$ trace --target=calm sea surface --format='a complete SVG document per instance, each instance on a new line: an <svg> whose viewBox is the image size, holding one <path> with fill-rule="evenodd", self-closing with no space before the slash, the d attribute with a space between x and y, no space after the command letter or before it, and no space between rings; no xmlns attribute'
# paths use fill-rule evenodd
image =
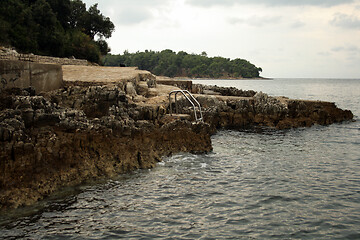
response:
<svg viewBox="0 0 360 240"><path fill-rule="evenodd" d="M212 137L214 149L212 153L200 155L180 154L167 158L154 169L137 171L111 180L105 180L67 189L31 207L0 213L0 238L9 239L165 239L360 239L360 118L360 80L326 79L276 79L274 80L255 80L228 81L200 80L199 83L262 91L271 95L279 95L301 99L315 99L336 102L339 107L352 110L357 121L327 126L320 126L282 131L266 130L261 132L243 131L220 131Z"/></svg>

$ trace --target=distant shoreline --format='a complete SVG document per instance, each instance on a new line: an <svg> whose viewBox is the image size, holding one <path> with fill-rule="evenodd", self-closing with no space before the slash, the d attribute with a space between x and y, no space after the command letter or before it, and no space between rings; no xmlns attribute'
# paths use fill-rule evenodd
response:
<svg viewBox="0 0 360 240"><path fill-rule="evenodd" d="M181 80L273 80L273 78L258 77L256 78L198 78L182 77L173 77L175 78L170 78L168 79Z"/></svg>
<svg viewBox="0 0 360 240"><path fill-rule="evenodd" d="M274 80L271 78L194 78L189 80L241 80L239 81L244 80Z"/></svg>

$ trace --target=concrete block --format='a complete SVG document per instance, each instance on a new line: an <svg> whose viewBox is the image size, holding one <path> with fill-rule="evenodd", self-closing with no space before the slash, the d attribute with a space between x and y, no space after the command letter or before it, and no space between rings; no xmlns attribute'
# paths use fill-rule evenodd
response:
<svg viewBox="0 0 360 240"><path fill-rule="evenodd" d="M41 92L45 92L55 90L61 88L63 85L63 76L62 69L61 65L49 64L30 63L30 70L31 74L30 79L30 83L35 89L37 93Z"/></svg>
<svg viewBox="0 0 360 240"><path fill-rule="evenodd" d="M0 63L0 87L1 89L12 88L25 88L30 86L30 71L29 62L25 62L8 60L1 60Z"/></svg>
<svg viewBox="0 0 360 240"><path fill-rule="evenodd" d="M26 88L30 86L34 87L37 93L47 91L55 90L61 88L63 85L63 76L62 69L61 65L49 64L42 64L23 61L1 60L0 63L0 89L15 88Z"/></svg>

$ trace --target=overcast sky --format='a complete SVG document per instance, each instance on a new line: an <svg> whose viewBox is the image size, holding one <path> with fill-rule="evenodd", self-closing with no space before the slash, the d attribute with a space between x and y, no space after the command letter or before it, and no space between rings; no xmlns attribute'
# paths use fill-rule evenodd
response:
<svg viewBox="0 0 360 240"><path fill-rule="evenodd" d="M112 37L108 41L113 54L123 53L125 49L131 52L150 50L160 51L166 49L199 54L203 51L207 51L209 57L218 56L229 58L244 58L263 69L262 77L285 77L360 78L360 0L150 0L83 0L88 7L96 3L103 14L111 18L116 27Z"/></svg>

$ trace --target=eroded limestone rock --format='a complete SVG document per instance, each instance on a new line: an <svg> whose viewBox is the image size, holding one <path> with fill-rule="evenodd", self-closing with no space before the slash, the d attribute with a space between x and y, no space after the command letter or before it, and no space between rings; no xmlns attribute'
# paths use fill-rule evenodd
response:
<svg viewBox="0 0 360 240"><path fill-rule="evenodd" d="M210 126L205 123L192 123L188 121L173 121L166 123L160 119L167 113L164 106L155 104L147 105L139 105L129 102L121 86L112 85L83 87L71 86L39 96L32 96L21 91L14 91L2 92L0 96L0 208L15 207L30 204L46 196L60 187L79 183L90 178L105 176L109 177L140 168L152 168L160 160L162 156L181 151L194 152L202 152L211 151Z"/></svg>

